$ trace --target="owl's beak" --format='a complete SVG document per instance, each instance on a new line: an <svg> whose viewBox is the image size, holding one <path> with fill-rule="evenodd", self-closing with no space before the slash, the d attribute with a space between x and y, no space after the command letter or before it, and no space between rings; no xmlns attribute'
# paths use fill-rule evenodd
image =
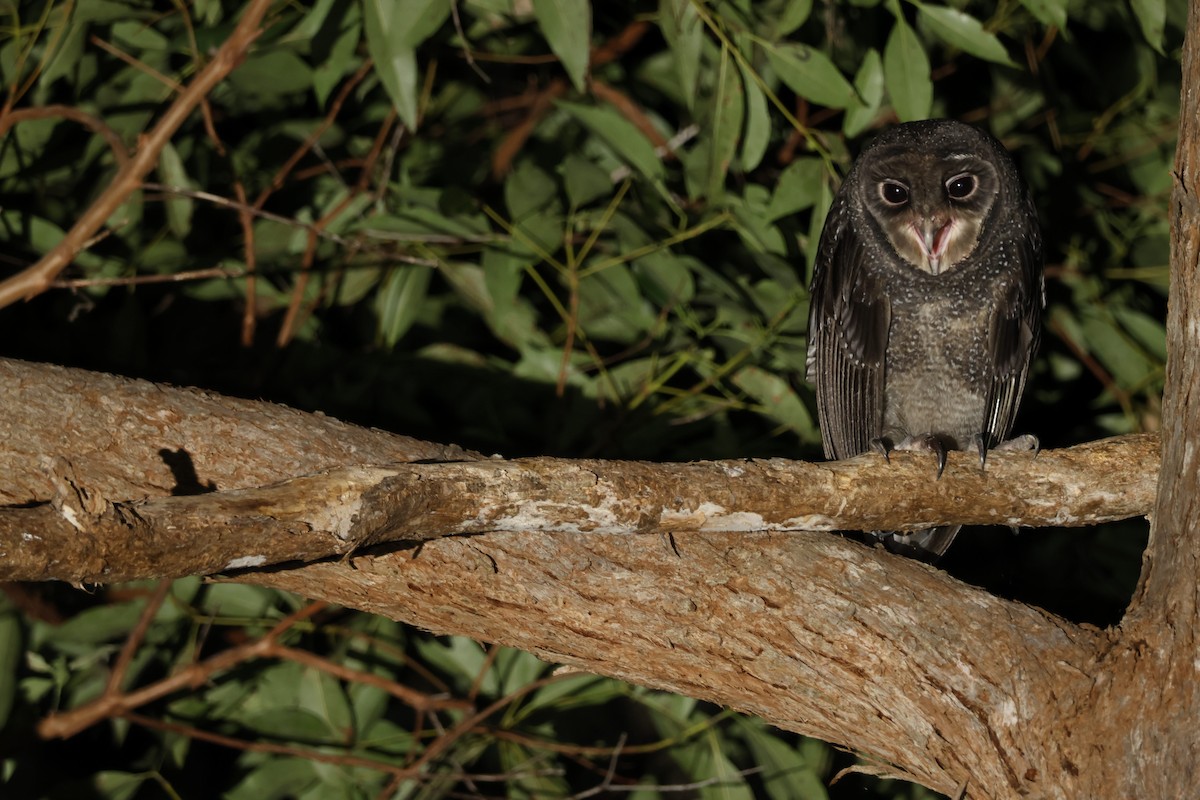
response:
<svg viewBox="0 0 1200 800"><path fill-rule="evenodd" d="M949 245L954 224L954 219L938 218L923 218L913 223L912 231L926 262L926 268L933 275L937 275L941 272L943 265L943 258Z"/></svg>

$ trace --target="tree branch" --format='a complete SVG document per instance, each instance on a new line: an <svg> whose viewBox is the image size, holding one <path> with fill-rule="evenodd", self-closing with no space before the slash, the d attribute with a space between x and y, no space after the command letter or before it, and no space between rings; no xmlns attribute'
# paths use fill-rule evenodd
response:
<svg viewBox="0 0 1200 800"><path fill-rule="evenodd" d="M462 634L527 650L545 659L714 702L759 715L784 728L846 745L879 758L882 771L949 793L969 779L971 798L1099 796L1042 792L1059 779L1059 743L1035 736L1064 705L1089 692L1094 684L1086 670L1104 635L965 585L932 568L823 533L676 534L673 539L602 534L585 535L497 532L478 537L439 539L411 551L352 559L352 564L326 563L244 577L251 582L308 594L319 585L325 598L441 633Z"/></svg>
<svg viewBox="0 0 1200 800"><path fill-rule="evenodd" d="M356 463L263 486L212 491L232 477L211 478L208 469L223 460L212 449L239 454L259 449L262 424L246 416L244 427L227 424L224 434L215 437L211 419L180 447L181 424L169 426L174 443L157 451L159 460L174 462L174 496L138 499L162 486L115 487L110 476L93 477L79 467L95 455L64 448L48 468L50 483L41 494L0 486L6 494L19 496L24 507L0 510L0 579L104 582L201 574L340 556L379 544L502 530L574 534L911 529L946 523L1036 525L1086 524L1146 514L1154 497L1159 442L1152 435L1108 440L1039 455L995 453L984 473L970 454L954 454L942 480L935 480L932 460L913 454L896 454L890 464L873 454L838 463L814 464L777 459L667 464L543 458L376 465ZM165 431L146 420L185 420L198 395L177 389L146 390L146 385L98 375L106 402L88 415L95 430L132 432L115 446L143 453L161 444ZM42 434L81 430L81 421L61 379L68 371L50 370L48 385L37 387L38 409L23 409L35 440ZM28 454L55 452L50 442L15 439L0 455L23 485L37 485L36 476L20 476L38 461ZM330 419L313 415L311 430L295 429L285 446L329 438ZM241 404L246 415L256 406L300 424L307 417L267 404ZM23 396L33 388L28 365L0 361L0 369L24 371ZM371 450L340 451L348 461L387 449L385 441ZM114 460L113 443L105 439L104 460L131 463L124 453ZM392 442L387 434L358 431L357 441L368 435Z"/></svg>

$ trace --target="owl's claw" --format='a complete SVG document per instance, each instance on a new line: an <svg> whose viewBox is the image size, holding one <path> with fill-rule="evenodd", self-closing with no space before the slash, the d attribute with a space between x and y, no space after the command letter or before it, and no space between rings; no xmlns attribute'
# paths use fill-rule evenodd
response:
<svg viewBox="0 0 1200 800"><path fill-rule="evenodd" d="M979 459L979 464L981 472L986 471L986 464L987 454L986 439L983 433L972 436L972 441L977 451Z"/></svg>
<svg viewBox="0 0 1200 800"><path fill-rule="evenodd" d="M937 480L942 477L947 461L947 450L942 441L932 434L922 434L907 437L895 446L896 450L933 452L937 459Z"/></svg>

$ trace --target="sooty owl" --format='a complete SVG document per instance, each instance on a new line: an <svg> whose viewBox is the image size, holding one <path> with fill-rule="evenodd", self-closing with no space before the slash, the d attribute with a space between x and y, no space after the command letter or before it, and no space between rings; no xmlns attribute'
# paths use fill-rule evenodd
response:
<svg viewBox="0 0 1200 800"><path fill-rule="evenodd" d="M948 449L977 448L983 466L988 448L1037 449L1037 439L1027 435L1007 442L1040 333L1040 317L1044 302L1041 238L1032 202L1008 153L996 139L970 126L946 119L902 124L878 136L860 154L835 197L820 240L812 283L807 372L815 387L825 455L834 460L874 449L886 455L891 448L936 452L940 478ZM945 526L908 533L875 533L891 549L930 560L946 552L959 526Z"/></svg>

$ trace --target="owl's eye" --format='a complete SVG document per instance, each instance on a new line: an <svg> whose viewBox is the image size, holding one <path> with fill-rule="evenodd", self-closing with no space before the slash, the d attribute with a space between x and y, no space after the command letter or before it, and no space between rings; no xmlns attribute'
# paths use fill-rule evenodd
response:
<svg viewBox="0 0 1200 800"><path fill-rule="evenodd" d="M894 206L900 206L906 204L909 199L909 190L903 185L893 181L886 181L880 184L880 195L887 204Z"/></svg>
<svg viewBox="0 0 1200 800"><path fill-rule="evenodd" d="M965 174L954 177L946 183L946 189L947 193L951 199L960 200L966 199L972 195L977 187L977 182L975 178L969 174Z"/></svg>

